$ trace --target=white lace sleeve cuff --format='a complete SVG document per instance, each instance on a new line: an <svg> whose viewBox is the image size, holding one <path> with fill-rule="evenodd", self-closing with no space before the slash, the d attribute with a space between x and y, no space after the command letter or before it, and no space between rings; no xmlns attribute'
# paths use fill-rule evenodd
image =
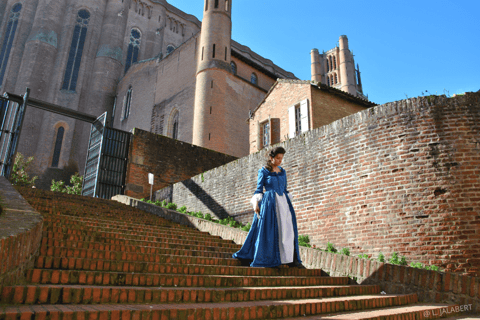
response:
<svg viewBox="0 0 480 320"><path fill-rule="evenodd" d="M259 193L257 194L253 194L255 195L251 198L250 202L252 205L254 210L258 207L258 203L262 200L263 196L263 194Z"/></svg>

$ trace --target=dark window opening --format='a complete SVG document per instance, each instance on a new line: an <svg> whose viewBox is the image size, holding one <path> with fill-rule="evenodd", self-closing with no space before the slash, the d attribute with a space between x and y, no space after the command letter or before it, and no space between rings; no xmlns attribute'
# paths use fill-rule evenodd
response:
<svg viewBox="0 0 480 320"><path fill-rule="evenodd" d="M178 135L179 121L179 113L177 112L174 117L172 131L172 138L174 139L178 139Z"/></svg>
<svg viewBox="0 0 480 320"><path fill-rule="evenodd" d="M215 8L218 8L219 2L219 0L215 0Z"/></svg>
<svg viewBox="0 0 480 320"><path fill-rule="evenodd" d="M212 79L211 84L211 88L213 88L214 82Z"/></svg>
<svg viewBox="0 0 480 320"><path fill-rule="evenodd" d="M251 78L251 83L257 85L258 83L258 79L255 73L252 73Z"/></svg>
<svg viewBox="0 0 480 320"><path fill-rule="evenodd" d="M236 64L232 61L230 64L232 71L232 72L235 76L237 73L237 69Z"/></svg>
<svg viewBox="0 0 480 320"><path fill-rule="evenodd" d="M210 0L205 0L205 11L208 11L208 1Z"/></svg>
<svg viewBox="0 0 480 320"><path fill-rule="evenodd" d="M210 114L212 114L212 107L210 107Z"/></svg>
<svg viewBox="0 0 480 320"><path fill-rule="evenodd" d="M166 51L167 55L174 51L175 49L176 48L172 45L168 45Z"/></svg>
<svg viewBox="0 0 480 320"><path fill-rule="evenodd" d="M204 47L202 47L202 52L201 59L203 62L204 52Z"/></svg>
<svg viewBox="0 0 480 320"><path fill-rule="evenodd" d="M53 156L52 163L52 167L58 168L60 156L63 140L64 134L64 129L63 127L59 127L57 131L56 141L55 143Z"/></svg>
<svg viewBox="0 0 480 320"><path fill-rule="evenodd" d="M212 58L215 58L216 45L214 43L213 45L213 51Z"/></svg>
<svg viewBox="0 0 480 320"><path fill-rule="evenodd" d="M20 13L22 6L19 2L12 7L6 29L0 53L0 87L2 84L10 54L13 44L13 42L18 24Z"/></svg>
<svg viewBox="0 0 480 320"><path fill-rule="evenodd" d="M65 72L64 79L62 87L63 90L75 91L83 52L87 31L90 15L88 11L84 10L80 10L77 16L77 20L72 39L69 55L67 62L67 66Z"/></svg>
<svg viewBox="0 0 480 320"><path fill-rule="evenodd" d="M132 88L131 86L127 92L125 100L124 111L123 119L127 119L129 117L131 105L132 95Z"/></svg>

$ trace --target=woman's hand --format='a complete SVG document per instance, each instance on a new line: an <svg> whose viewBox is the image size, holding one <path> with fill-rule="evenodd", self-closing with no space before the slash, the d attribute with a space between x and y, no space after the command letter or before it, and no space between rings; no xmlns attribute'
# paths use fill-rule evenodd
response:
<svg viewBox="0 0 480 320"><path fill-rule="evenodd" d="M255 209L255 212L258 214L260 211L260 209L258 205L257 205Z"/></svg>

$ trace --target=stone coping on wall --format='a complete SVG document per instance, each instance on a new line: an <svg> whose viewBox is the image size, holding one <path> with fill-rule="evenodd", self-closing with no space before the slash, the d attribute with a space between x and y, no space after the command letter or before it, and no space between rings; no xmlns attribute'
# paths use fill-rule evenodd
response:
<svg viewBox="0 0 480 320"><path fill-rule="evenodd" d="M5 177L0 177L0 203L2 207L0 215L0 292L3 285L10 285L23 282L24 278L25 270L29 268L33 267L34 259L38 254L41 242L43 222L42 216L30 206L26 200L17 192Z"/></svg>
<svg viewBox="0 0 480 320"><path fill-rule="evenodd" d="M417 293L420 302L438 302L464 304L472 304L472 309L480 313L480 277L472 277L454 273L433 271L391 264L355 257L332 253L310 248L300 247L300 253L303 264L308 268L316 268L321 269L329 276L346 276L351 279L351 283L380 285L382 292L399 294ZM181 213L138 200L127 196L117 195L111 199L126 204L175 222L221 237L227 240L231 240L238 244L243 244L248 232Z"/></svg>

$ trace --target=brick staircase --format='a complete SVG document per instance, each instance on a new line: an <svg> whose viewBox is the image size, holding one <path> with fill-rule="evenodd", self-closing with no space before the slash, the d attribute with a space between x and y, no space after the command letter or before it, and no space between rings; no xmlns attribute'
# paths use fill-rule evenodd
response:
<svg viewBox="0 0 480 320"><path fill-rule="evenodd" d="M379 285L349 285L349 278L321 276L322 270L287 268L260 268L242 267L238 261L231 258L231 254L240 248L238 244L163 219L116 202L21 188L20 192L44 218L43 237L40 252L33 269L27 271L25 283L3 288L0 299L0 320L149 320L172 319L282 319L300 317L304 319L437 319L456 314L442 312L447 304L419 304L415 293L399 295L392 294L382 295Z"/></svg>

